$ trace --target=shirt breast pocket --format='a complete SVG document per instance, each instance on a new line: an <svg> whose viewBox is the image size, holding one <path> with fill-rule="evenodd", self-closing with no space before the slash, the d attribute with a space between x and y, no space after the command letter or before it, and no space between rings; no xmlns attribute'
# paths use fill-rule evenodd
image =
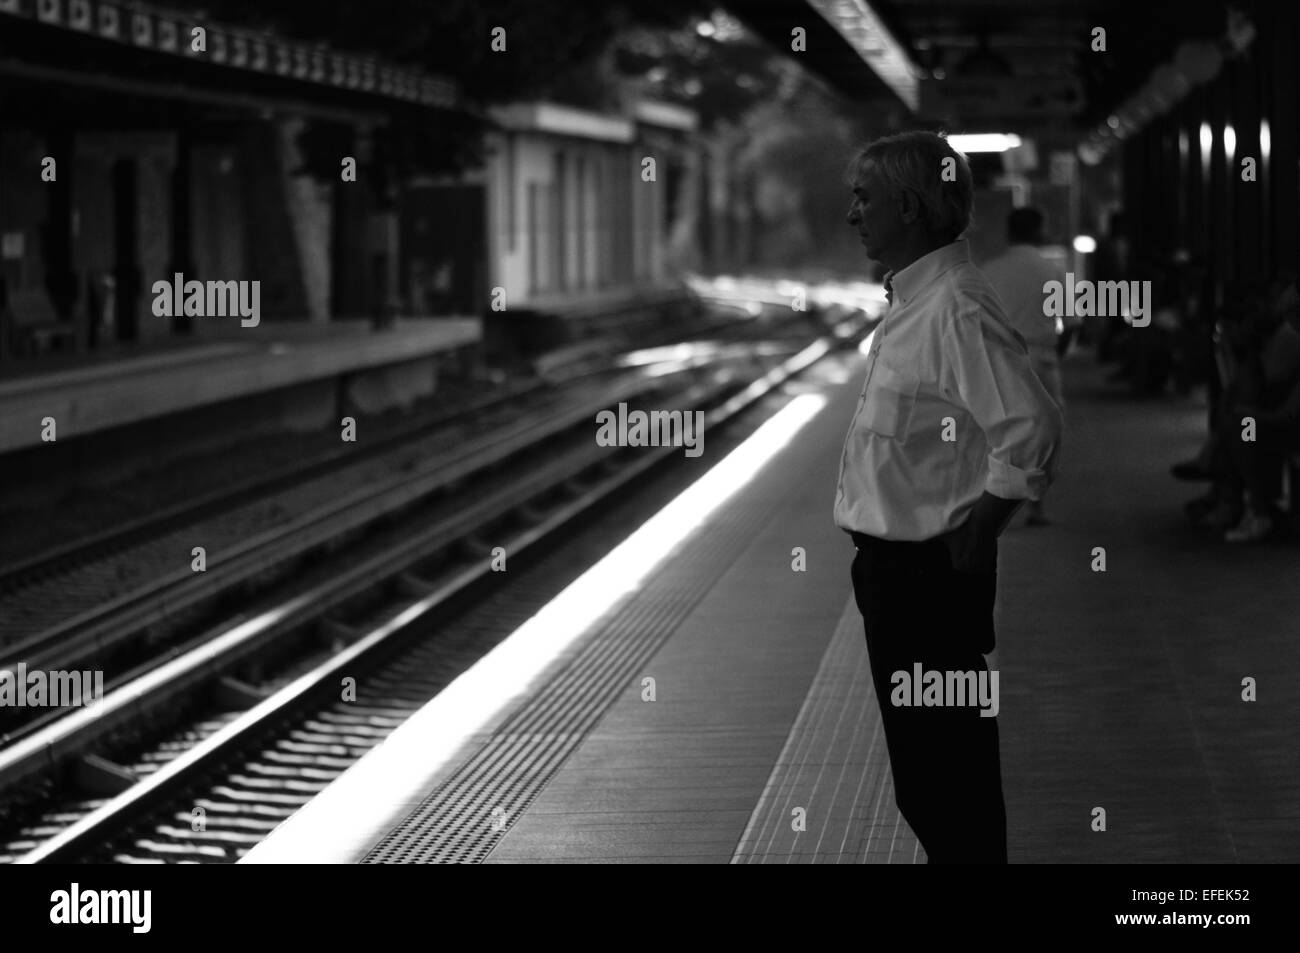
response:
<svg viewBox="0 0 1300 953"><path fill-rule="evenodd" d="M919 378L893 368L878 358L872 374L862 414L862 422L865 427L878 435L900 440L907 436L916 402L920 382Z"/></svg>

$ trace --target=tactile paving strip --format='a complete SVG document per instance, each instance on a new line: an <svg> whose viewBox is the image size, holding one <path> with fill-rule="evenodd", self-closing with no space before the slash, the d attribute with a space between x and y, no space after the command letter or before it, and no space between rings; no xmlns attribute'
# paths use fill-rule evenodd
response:
<svg viewBox="0 0 1300 953"><path fill-rule="evenodd" d="M895 805L889 759L871 675L861 615L850 598L798 717L732 859L732 863L923 863L926 855ZM802 809L803 830L796 823L796 809Z"/></svg>
<svg viewBox="0 0 1300 953"><path fill-rule="evenodd" d="M361 863L472 863L481 862L534 800L618 698L644 670L644 666L752 541L753 526L768 512L762 501L748 502L742 496L724 506L647 580L646 586L601 618L572 661L506 719L485 745L363 856Z"/></svg>

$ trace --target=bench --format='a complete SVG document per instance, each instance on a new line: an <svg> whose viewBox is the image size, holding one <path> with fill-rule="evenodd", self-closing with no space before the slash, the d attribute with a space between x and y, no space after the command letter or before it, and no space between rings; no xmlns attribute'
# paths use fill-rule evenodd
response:
<svg viewBox="0 0 1300 953"><path fill-rule="evenodd" d="M11 292L9 296L6 324L15 357L35 356L53 349L56 344L62 349L75 347L76 329L72 323L63 321L57 314L44 290Z"/></svg>

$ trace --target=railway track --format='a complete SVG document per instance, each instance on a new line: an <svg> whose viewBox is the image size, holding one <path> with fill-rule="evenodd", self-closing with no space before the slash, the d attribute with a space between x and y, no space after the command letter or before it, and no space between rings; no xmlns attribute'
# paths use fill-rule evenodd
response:
<svg viewBox="0 0 1300 953"><path fill-rule="evenodd" d="M325 562L296 597L252 611L221 632L205 632L174 657L122 683L94 710L81 710L28 733L0 752L0 791L12 791L20 781L45 796L10 802L0 815L9 860L226 861L236 858L410 715L483 651L474 612L489 611L492 629L508 634L514 627L494 599L490 608L460 611L490 579L492 543L515 559L656 466L679 448L614 453L592 446L590 430L561 439L579 418L574 417L552 416L546 459L522 460L514 473L476 467L465 447L452 484L475 483L473 496L443 494L425 510L389 507L385 531L349 545L343 563ZM707 427L717 428L864 325L858 316L839 322L835 332L745 387L723 381L700 382L676 393L671 406L706 408ZM366 686L365 699L338 697L348 678ZM513 573L510 604L525 607L531 600ZM58 793L70 787L93 794L64 798ZM335 552L351 528L331 535ZM416 636L440 618L434 636ZM149 724L180 725L160 732L146 729Z"/></svg>
<svg viewBox="0 0 1300 953"><path fill-rule="evenodd" d="M482 434L505 430L553 429L553 418L585 413L595 403L653 397L655 364L688 369L728 359L728 351L716 348L688 362L673 356L674 351L699 345L681 344L657 355L625 354L623 377L613 391L598 385L619 373L577 364L567 370L567 386L557 388L537 380L498 393L434 420L359 444L341 444L310 460L266 473L18 563L0 567L0 669L24 662L31 668L73 670L93 666L120 671L135 667L142 659L130 651L134 643L147 642L155 652L170 627L195 624L204 601L224 591L220 580L242 582L248 577L230 565L196 583L187 569L195 546L203 546L205 560L220 549L237 552L241 564L250 565L245 541L306 518L315 502L322 509L349 490L392 480L389 476L462 454L467 446L483 445ZM0 743L12 736L16 721L0 711ZM452 467L449 484L461 478Z"/></svg>

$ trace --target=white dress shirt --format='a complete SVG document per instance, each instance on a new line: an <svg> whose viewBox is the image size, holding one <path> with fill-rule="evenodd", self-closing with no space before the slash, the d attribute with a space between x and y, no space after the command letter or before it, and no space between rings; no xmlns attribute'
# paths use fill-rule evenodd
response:
<svg viewBox="0 0 1300 953"><path fill-rule="evenodd" d="M834 515L837 526L882 538L920 542L960 526L984 491L1005 499L1040 499L1053 478L1063 425L1061 413L1032 370L1025 341L1010 325L988 280L971 262L965 241L957 241L931 252L885 279L892 287L892 303L873 334L864 386L843 449Z"/></svg>
<svg viewBox="0 0 1300 953"><path fill-rule="evenodd" d="M1047 295L1043 286L1051 280L1065 284L1065 273L1041 255L1033 245L1013 244L1002 253L979 267L993 287L1003 306L1005 314L1011 324L1025 339L1032 359L1052 364L1057 363L1056 348L1058 330L1056 317L1046 315L1044 305Z"/></svg>

